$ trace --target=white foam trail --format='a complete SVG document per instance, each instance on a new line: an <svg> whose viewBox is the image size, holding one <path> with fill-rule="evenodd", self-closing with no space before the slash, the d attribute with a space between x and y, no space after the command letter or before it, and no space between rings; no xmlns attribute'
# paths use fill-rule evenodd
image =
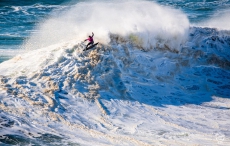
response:
<svg viewBox="0 0 230 146"><path fill-rule="evenodd" d="M21 53L25 53L26 51L22 49L0 49L0 55L1 53L0 57L1 55L8 56L14 56Z"/></svg>
<svg viewBox="0 0 230 146"><path fill-rule="evenodd" d="M39 33L31 37L25 45L26 48L31 49L44 47L59 42L63 42L75 39L79 41L84 40L93 31L95 34L95 40L106 44L110 42L109 34L117 34L128 38L130 34L138 36L139 41L143 47L154 47L158 44L166 44L174 49L179 49L180 44L186 40L189 26L189 22L186 16L180 11L168 7L164 7L152 2L144 1L130 1L122 2L101 2L79 3L73 6L68 10L61 13L56 17L52 17L39 25Z"/></svg>

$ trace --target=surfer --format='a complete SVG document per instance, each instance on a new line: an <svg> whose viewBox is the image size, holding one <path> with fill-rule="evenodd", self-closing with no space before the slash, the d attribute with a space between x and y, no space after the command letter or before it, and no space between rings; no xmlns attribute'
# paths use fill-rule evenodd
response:
<svg viewBox="0 0 230 146"><path fill-rule="evenodd" d="M94 33L92 31L92 36L89 35L88 39L84 39L86 40L84 42L88 40L89 42L86 47L87 49L89 45L93 45L94 44L94 40L93 39Z"/></svg>

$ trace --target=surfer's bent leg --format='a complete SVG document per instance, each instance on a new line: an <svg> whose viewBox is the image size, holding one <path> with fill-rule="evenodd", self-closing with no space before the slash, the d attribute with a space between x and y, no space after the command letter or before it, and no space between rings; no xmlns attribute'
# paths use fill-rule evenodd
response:
<svg viewBox="0 0 230 146"><path fill-rule="evenodd" d="M87 49L89 45L93 45L95 43L93 42L89 42L86 47Z"/></svg>

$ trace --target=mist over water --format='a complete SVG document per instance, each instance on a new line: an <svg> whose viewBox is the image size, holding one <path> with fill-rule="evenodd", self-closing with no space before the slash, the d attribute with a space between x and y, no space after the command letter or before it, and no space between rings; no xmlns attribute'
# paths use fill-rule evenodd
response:
<svg viewBox="0 0 230 146"><path fill-rule="evenodd" d="M51 17L47 20L39 24L38 27L39 32L31 37L26 43L25 48L30 49L36 49L53 44L67 41L75 39L77 41L82 41L94 31L96 40L107 45L110 41L110 35L115 34L126 38L130 38L130 36L136 36L138 44L145 48L151 48L162 45L166 45L176 50L180 50L180 44L186 41L189 25L189 21L186 16L180 11L165 6L161 6L153 2L143 1L129 1L125 2L87 2L79 3L53 17Z"/></svg>
<svg viewBox="0 0 230 146"><path fill-rule="evenodd" d="M85 39L92 31L96 32L96 36L101 43L108 43L110 39L109 35L113 33L117 33L128 38L134 38L137 44L143 47L149 48L160 47L166 45L173 49L180 50L180 45L187 37L187 27L192 26L197 26L217 28L221 30L229 29L229 12L230 0L218 1L214 0L210 1L193 1L189 0L183 1L158 0L150 1L119 1L115 0L107 1L72 1L60 0L52 2L46 0L20 1L7 1L5 0L0 2L1 15L0 19L2 23L0 23L1 31L0 56L1 62L16 55L21 51L13 52L9 55L7 49L13 50L24 49L36 49L51 45L59 42L63 42L71 40L81 41Z"/></svg>
<svg viewBox="0 0 230 146"><path fill-rule="evenodd" d="M199 23L196 25L199 25L205 27L216 28L220 30L230 30L230 11L226 11L226 12L219 13L215 15L210 19Z"/></svg>

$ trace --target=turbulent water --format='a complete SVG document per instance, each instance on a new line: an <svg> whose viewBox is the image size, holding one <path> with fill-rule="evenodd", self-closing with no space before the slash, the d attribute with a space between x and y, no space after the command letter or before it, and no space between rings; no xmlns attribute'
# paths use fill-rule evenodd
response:
<svg viewBox="0 0 230 146"><path fill-rule="evenodd" d="M180 1L181 0L135 1L67 1L61 0L53 2L46 0L35 0L31 1L0 1L0 119L0 145L131 145L176 145L230 145L230 98L230 1L226 0ZM94 40L100 43L91 50L83 51L86 45L83 41L93 31L95 35Z"/></svg>

